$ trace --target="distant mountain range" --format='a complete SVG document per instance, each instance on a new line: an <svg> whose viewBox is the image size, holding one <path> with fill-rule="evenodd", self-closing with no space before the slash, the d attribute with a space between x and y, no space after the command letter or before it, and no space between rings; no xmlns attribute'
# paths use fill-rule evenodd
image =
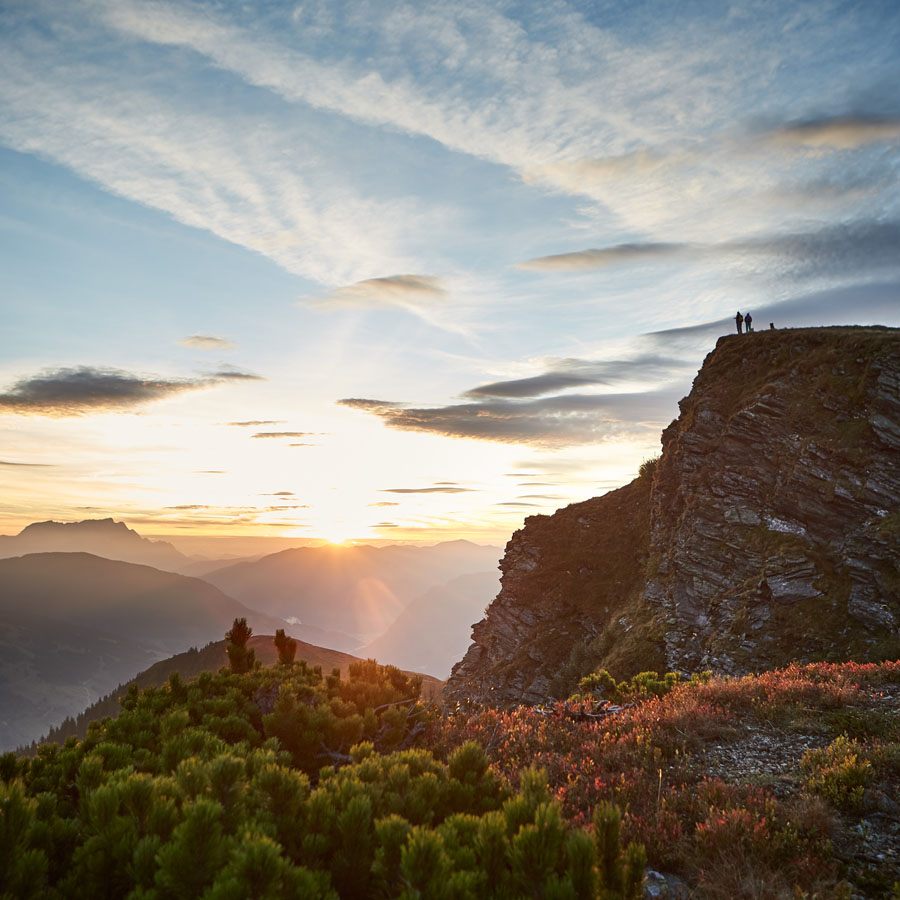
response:
<svg viewBox="0 0 900 900"><path fill-rule="evenodd" d="M31 742L67 716L74 715L115 686L160 659L222 637L236 617L245 617L256 631L271 633L285 623L246 607L204 581L125 562L108 560L86 553L40 553L0 561L0 751Z"/></svg>
<svg viewBox="0 0 900 900"><path fill-rule="evenodd" d="M61 743L71 736L84 738L89 722L117 715L120 709L119 699L134 683L139 689L163 685L174 671L185 681L207 671L214 672L228 664L225 639L208 644L199 650L194 648L156 663L122 684L79 714L67 719L48 733L46 740ZM343 677L347 677L350 663L359 661L359 657L297 641L296 660L304 660L311 666L319 665L326 674L337 668ZM272 666L278 660L272 635L253 635L247 644L254 649L257 659L265 666ZM422 696L427 699L438 696L443 683L427 674L423 677Z"/></svg>
<svg viewBox="0 0 900 900"><path fill-rule="evenodd" d="M466 541L451 541L427 547L403 545L376 547L366 545L306 547L275 553L253 562L238 563L204 575L204 579L248 605L272 615L295 622L299 625L340 632L356 639L356 647L385 632L409 604L430 590L447 584L462 575L495 570L500 554L499 548L479 545Z"/></svg>
<svg viewBox="0 0 900 900"><path fill-rule="evenodd" d="M141 564L180 573L196 563L168 542L145 539L121 522L108 518L67 523L48 521L30 524L15 536L0 535L0 559L44 552L78 552L89 553L109 559Z"/></svg>
<svg viewBox="0 0 900 900"><path fill-rule="evenodd" d="M17 536L0 536L0 751L27 744L160 660L221 638L236 617L245 617L257 633L272 633L279 627L321 653L344 651L443 678L468 647L470 623L478 618L497 590L500 548L456 540L431 546L392 545L377 547L367 545L302 547L228 565L187 557L166 542L147 540L122 523L104 519L70 523L43 522L30 525ZM203 574L192 578L176 571Z"/></svg>
<svg viewBox="0 0 900 900"><path fill-rule="evenodd" d="M373 641L356 651L362 657L373 658L416 671L427 673L441 679L446 679L455 663L463 657L471 642L471 625L482 618L485 610L500 589L500 576L498 570L463 575L444 585L433 588L409 604L387 630Z"/></svg>

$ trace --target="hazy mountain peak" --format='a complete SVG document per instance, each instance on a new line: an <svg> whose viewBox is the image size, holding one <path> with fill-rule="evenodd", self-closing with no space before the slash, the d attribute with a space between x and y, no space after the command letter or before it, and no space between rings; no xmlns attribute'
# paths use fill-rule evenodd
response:
<svg viewBox="0 0 900 900"><path fill-rule="evenodd" d="M119 537L127 536L141 540L147 540L121 522L116 522L112 517L100 519L90 519L73 522L58 522L51 520L29 524L19 533L18 537L46 534L62 531L69 533L79 532L96 534L105 533ZM149 543L162 543L149 541Z"/></svg>
<svg viewBox="0 0 900 900"><path fill-rule="evenodd" d="M147 565L179 572L188 562L188 558L168 542L146 539L123 523L110 518L67 522L46 521L29 524L16 536L0 536L0 558L43 552L84 552L111 559Z"/></svg>

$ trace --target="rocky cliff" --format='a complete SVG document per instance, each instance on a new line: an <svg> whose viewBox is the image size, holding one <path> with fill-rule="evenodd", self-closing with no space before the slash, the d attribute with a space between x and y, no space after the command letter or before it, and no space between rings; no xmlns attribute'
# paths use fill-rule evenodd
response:
<svg viewBox="0 0 900 900"><path fill-rule="evenodd" d="M500 593L473 629L473 645L454 669L444 695L497 703L530 702L567 694L581 676L599 665L622 677L646 669L739 673L762 670L794 660L869 660L900 654L900 331L880 328L823 328L774 331L722 338L703 364L678 418L662 434L662 457L629 486L545 516L530 517L507 545Z"/></svg>

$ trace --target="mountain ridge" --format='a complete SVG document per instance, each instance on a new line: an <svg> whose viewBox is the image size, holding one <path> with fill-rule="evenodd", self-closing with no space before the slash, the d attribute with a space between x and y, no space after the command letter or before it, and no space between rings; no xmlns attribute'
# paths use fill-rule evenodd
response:
<svg viewBox="0 0 900 900"><path fill-rule="evenodd" d="M39 743L62 743L71 736L83 739L91 722L118 715L120 708L120 698L126 694L132 685L140 689L163 686L175 671L183 681L188 681L205 672L214 672L228 665L227 640L217 640L199 648L193 647L183 652L159 661L119 685L107 694L92 703L76 716L72 716L51 729ZM338 668L343 678L347 678L351 663L360 661L361 657L297 640L296 661L304 660L310 667L319 666L326 673ZM257 659L263 666L270 667L277 663L278 657L272 635L251 635L247 646L253 649ZM429 675L405 670L408 675L423 674L423 698L429 699L440 694L441 681Z"/></svg>
<svg viewBox="0 0 900 900"><path fill-rule="evenodd" d="M143 537L126 525L111 518L82 520L75 522L58 522L51 520L29 524L16 535L0 535L0 559L38 552L85 552L110 559L147 565L178 572L194 562L168 542L151 540Z"/></svg>
<svg viewBox="0 0 900 900"><path fill-rule="evenodd" d="M256 630L273 631L284 623L250 609L204 581L138 564L112 560L85 553L39 553L0 560L0 750L29 743L52 727L156 661L222 635L236 617L246 617Z"/></svg>

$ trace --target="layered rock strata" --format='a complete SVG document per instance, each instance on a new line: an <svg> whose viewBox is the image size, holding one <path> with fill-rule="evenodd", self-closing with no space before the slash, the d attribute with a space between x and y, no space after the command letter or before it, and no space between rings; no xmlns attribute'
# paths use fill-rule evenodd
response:
<svg viewBox="0 0 900 900"><path fill-rule="evenodd" d="M651 566L644 596L650 606L662 611L666 628L666 655L669 668L737 673L813 658L868 659L896 652L900 598L900 339L894 331L866 329L815 329L750 335L750 341L723 339L704 364L677 420L663 432L663 453L656 472L651 503Z"/></svg>
<svg viewBox="0 0 900 900"><path fill-rule="evenodd" d="M877 328L822 328L765 332L722 338L707 358L678 417L662 434L663 453L655 469L624 488L546 516L530 517L506 548L501 592L473 631L473 645L451 674L445 696L503 704L541 700L570 689L579 676L599 664L622 676L646 668L739 673L813 659L862 660L900 655L900 332Z"/></svg>

